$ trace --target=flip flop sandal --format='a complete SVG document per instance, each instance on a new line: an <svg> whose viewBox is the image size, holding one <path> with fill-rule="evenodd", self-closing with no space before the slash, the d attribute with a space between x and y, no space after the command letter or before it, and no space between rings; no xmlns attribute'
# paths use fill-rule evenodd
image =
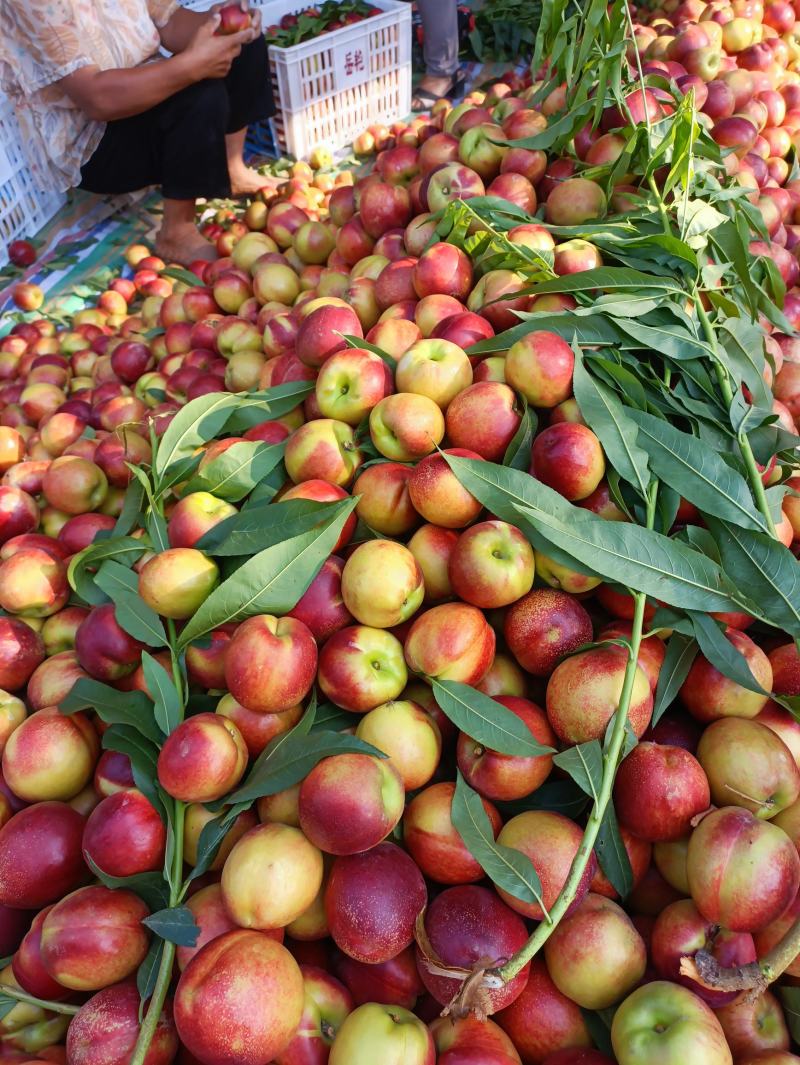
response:
<svg viewBox="0 0 800 1065"><path fill-rule="evenodd" d="M412 107L412 113L418 113L425 112L431 109L438 99L443 98L451 99L456 96L460 95L466 83L466 77L464 73L459 71L453 78L449 89L444 93L437 95L424 88L418 88L414 94L414 100L419 101L422 106Z"/></svg>

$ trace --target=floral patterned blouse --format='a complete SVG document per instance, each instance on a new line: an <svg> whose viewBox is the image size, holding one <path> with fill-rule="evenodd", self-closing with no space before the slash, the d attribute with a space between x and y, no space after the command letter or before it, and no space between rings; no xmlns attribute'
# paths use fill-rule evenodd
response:
<svg viewBox="0 0 800 1065"><path fill-rule="evenodd" d="M57 82L85 66L95 66L102 70L139 66L159 49L159 30L178 7L178 0L0 0L0 93L11 100L22 131L23 144L31 144L30 162L43 187L65 189L80 183L80 168L91 156L102 138L105 124L89 119L66 95Z"/></svg>

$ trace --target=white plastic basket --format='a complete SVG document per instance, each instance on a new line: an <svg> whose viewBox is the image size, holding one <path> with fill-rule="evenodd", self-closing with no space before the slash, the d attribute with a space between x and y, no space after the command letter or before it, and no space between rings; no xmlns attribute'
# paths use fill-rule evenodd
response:
<svg viewBox="0 0 800 1065"><path fill-rule="evenodd" d="M55 215L67 198L64 193L40 189L30 169L28 158L23 150L21 132L9 100L0 100L0 266L8 262L7 245L15 239L32 236Z"/></svg>
<svg viewBox="0 0 800 1065"><path fill-rule="evenodd" d="M398 0L371 0L382 13L288 48L269 46L270 72L277 111L272 123L275 140L282 151L299 159L307 157L317 146L336 152L348 145L372 123L391 123L409 114L411 104L411 4ZM267 0L259 4L265 28L278 22L285 14L296 14L306 6L295 0Z"/></svg>

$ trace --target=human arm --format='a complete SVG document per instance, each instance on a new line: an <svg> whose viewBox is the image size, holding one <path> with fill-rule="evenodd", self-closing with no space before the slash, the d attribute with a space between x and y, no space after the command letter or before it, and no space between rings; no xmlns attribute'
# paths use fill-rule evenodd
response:
<svg viewBox="0 0 800 1065"><path fill-rule="evenodd" d="M184 51L167 59L158 60L135 67L101 70L95 66L85 66L58 82L66 95L93 120L107 122L142 113L195 82L209 78L222 78L227 74L234 59L239 55L242 45L253 39L251 30L224 37L215 36L217 16L213 15L199 24Z"/></svg>

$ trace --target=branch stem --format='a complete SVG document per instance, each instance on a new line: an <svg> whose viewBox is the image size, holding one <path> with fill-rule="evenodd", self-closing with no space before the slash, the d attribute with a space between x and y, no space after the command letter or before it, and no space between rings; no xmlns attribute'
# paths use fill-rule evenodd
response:
<svg viewBox="0 0 800 1065"><path fill-rule="evenodd" d="M57 1002L40 999L12 985L0 984L0 997L5 996L12 998L22 1003L39 1007L45 1010L65 1015L74 1016L79 1012L80 1007L62 1002Z"/></svg>

